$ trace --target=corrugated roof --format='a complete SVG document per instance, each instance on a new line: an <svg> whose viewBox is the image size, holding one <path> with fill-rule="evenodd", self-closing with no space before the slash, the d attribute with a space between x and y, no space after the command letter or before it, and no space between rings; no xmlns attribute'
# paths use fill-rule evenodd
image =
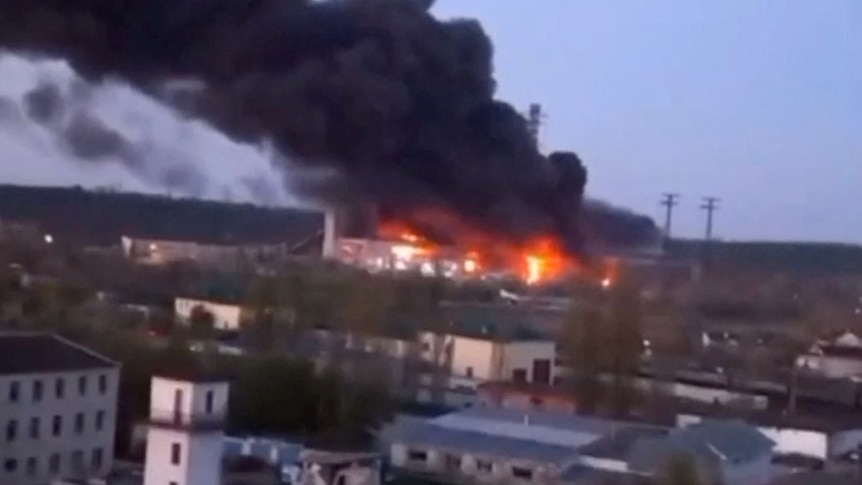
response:
<svg viewBox="0 0 862 485"><path fill-rule="evenodd" d="M545 411L522 411L510 409L474 407L445 415L431 420L432 424L453 429L478 432L514 438L527 438L535 441L575 447L583 446L616 429L630 426L630 423L617 422L603 419L580 416L568 413Z"/></svg>
<svg viewBox="0 0 862 485"><path fill-rule="evenodd" d="M52 334L38 333L0 333L0 375L61 372L67 372L116 367L117 363L72 342Z"/></svg>
<svg viewBox="0 0 862 485"><path fill-rule="evenodd" d="M560 465L578 455L573 447L563 446L538 442L527 439L520 439L489 434L473 431L458 430L434 425L429 423L413 422L403 426L396 432L395 441L407 444L481 455Z"/></svg>
<svg viewBox="0 0 862 485"><path fill-rule="evenodd" d="M651 470L668 460L672 455L681 454L717 461L746 462L772 450L774 442L747 423L738 420L720 421L709 420L681 429L673 430L666 438L646 439L638 441L633 447L628 459L631 468L639 470Z"/></svg>
<svg viewBox="0 0 862 485"><path fill-rule="evenodd" d="M687 427L674 434L679 438L701 441L707 443L719 453L724 459L735 460L746 460L751 459L772 449L775 443L754 427L740 420L719 421L713 420L707 420Z"/></svg>
<svg viewBox="0 0 862 485"><path fill-rule="evenodd" d="M581 454L599 458L618 459L623 460L627 458L640 441L645 440L651 440L664 438L670 433L670 429L662 427L650 426L630 426L630 427L619 429L578 449Z"/></svg>

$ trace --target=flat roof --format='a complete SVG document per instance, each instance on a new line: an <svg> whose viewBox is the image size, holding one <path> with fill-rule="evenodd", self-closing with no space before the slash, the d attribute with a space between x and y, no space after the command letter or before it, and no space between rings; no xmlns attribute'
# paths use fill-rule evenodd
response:
<svg viewBox="0 0 862 485"><path fill-rule="evenodd" d="M447 428L427 422L406 423L396 433L394 441L409 445L430 447L439 449L470 453L479 456L487 456L502 457L539 463L549 463L560 465L578 455L573 447L543 443L524 438L514 438L479 432Z"/></svg>
<svg viewBox="0 0 862 485"><path fill-rule="evenodd" d="M2 332L0 336L0 353L3 357L0 361L0 375L28 374L83 371L118 367L118 363L75 343L53 334L44 333Z"/></svg>

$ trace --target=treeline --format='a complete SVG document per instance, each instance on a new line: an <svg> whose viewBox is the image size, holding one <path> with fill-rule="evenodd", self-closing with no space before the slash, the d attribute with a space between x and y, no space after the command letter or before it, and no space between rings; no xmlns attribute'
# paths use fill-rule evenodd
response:
<svg viewBox="0 0 862 485"><path fill-rule="evenodd" d="M58 240L87 245L117 245L122 235L146 238L184 240L217 243L295 243L313 235L322 228L322 214L298 209L278 208L140 194L90 191L77 187L32 187L5 185L0 187L0 219L36 224L44 231L54 234Z"/></svg>

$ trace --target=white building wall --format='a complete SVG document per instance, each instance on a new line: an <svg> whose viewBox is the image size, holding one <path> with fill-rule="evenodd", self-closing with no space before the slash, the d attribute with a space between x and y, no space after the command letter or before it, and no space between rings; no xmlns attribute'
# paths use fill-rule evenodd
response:
<svg viewBox="0 0 862 485"><path fill-rule="evenodd" d="M468 480L477 483L502 483L513 484L550 483L560 472L552 465L545 463L526 462L499 456L464 453L454 450L445 450L423 447L413 447L400 443L395 443L390 446L391 465L417 472L436 474L444 479L453 475L459 476L456 480ZM532 480L516 478L512 470L516 467L532 470ZM423 462L412 461L408 458L411 450L426 452L427 460ZM446 456L452 456L460 459L460 467L453 469L446 469ZM481 461L491 465L490 470L478 468Z"/></svg>
<svg viewBox="0 0 862 485"><path fill-rule="evenodd" d="M155 424L148 429L144 485L216 485L220 483L221 463L224 447L224 436L219 427L213 430L189 430L171 426L171 419L176 411L186 423L192 420L206 420L219 421L225 419L227 406L229 387L226 382L191 382L162 377L153 377L151 384L150 418ZM172 451L175 444L180 446L180 463L172 463ZM207 401L211 399L212 405L208 412Z"/></svg>
<svg viewBox="0 0 862 485"><path fill-rule="evenodd" d="M451 335L439 337L429 332L419 334L419 342L422 348L422 358L427 361L445 363L447 358L446 353L447 349L451 349L450 362L452 375L467 377L481 381L511 380L514 369L522 369L526 371L528 381L533 381L533 364L535 360L548 360L550 364L549 372L552 382L555 375L556 344L551 341L519 341L502 343L490 340Z"/></svg>
<svg viewBox="0 0 862 485"><path fill-rule="evenodd" d="M550 365L550 380L552 383L555 375L556 346L555 342L549 341L515 341L502 345L503 353L502 366L503 366L501 379L511 380L515 369L525 369L527 374L527 380L532 383L535 379L533 372L533 365L535 360L548 360Z"/></svg>
<svg viewBox="0 0 862 485"><path fill-rule="evenodd" d="M187 298L177 298L175 301L175 315L183 321L188 321L191 317L193 312L196 307L200 307L213 315L213 324L215 328L219 330L232 331L238 330L241 326L244 315L244 310L242 306Z"/></svg>
<svg viewBox="0 0 862 485"><path fill-rule="evenodd" d="M187 480L187 465L189 461L190 437L187 433L166 429L152 428L148 431L146 447L144 474L144 485L198 485ZM175 443L181 447L179 464L171 464L172 447Z"/></svg>
<svg viewBox="0 0 862 485"><path fill-rule="evenodd" d="M16 466L13 472L0 467L0 485L28 485L47 482L53 477L72 475L73 456L78 453L82 460L83 474L88 477L103 477L112 468L119 375L119 368L106 368L87 371L44 373L0 376L0 423L4 432L0 446L0 456L4 460L14 460ZM6 441L5 432L13 421L16 429L14 441ZM26 462L35 458L36 469L33 476L28 476ZM36 382L41 382L42 395L39 400L34 399L33 390ZM50 464L51 459L60 460L58 473L51 473ZM38 437L31 435L31 423L35 417L38 421ZM10 401L10 387L17 384L18 396L16 401ZM60 433L55 437L53 430L53 421L56 416L60 421ZM101 466L93 466L93 453L101 453ZM79 433L75 426L78 415L83 417L83 428ZM106 386L103 393L99 386L100 376L104 376ZM57 381L62 381L62 396L57 397ZM85 384L84 393L79 390L79 381L83 377ZM97 429L97 416L102 413L101 427Z"/></svg>
<svg viewBox="0 0 862 485"><path fill-rule="evenodd" d="M825 355L826 356L806 354L798 357L796 362L798 367L818 372L824 377L833 378L842 378L858 376L862 376L862 360L854 358Z"/></svg>

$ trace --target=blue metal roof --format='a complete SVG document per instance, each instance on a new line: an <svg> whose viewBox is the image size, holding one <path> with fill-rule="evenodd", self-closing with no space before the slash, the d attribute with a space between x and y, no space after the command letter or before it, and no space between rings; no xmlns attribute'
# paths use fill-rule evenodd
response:
<svg viewBox="0 0 862 485"><path fill-rule="evenodd" d="M577 453L575 448L536 442L530 440L496 436L473 431L469 431L450 429L426 423L411 423L399 428L394 441L410 445L414 445L458 451L479 455L501 457L541 463L549 463L559 465L575 457Z"/></svg>

